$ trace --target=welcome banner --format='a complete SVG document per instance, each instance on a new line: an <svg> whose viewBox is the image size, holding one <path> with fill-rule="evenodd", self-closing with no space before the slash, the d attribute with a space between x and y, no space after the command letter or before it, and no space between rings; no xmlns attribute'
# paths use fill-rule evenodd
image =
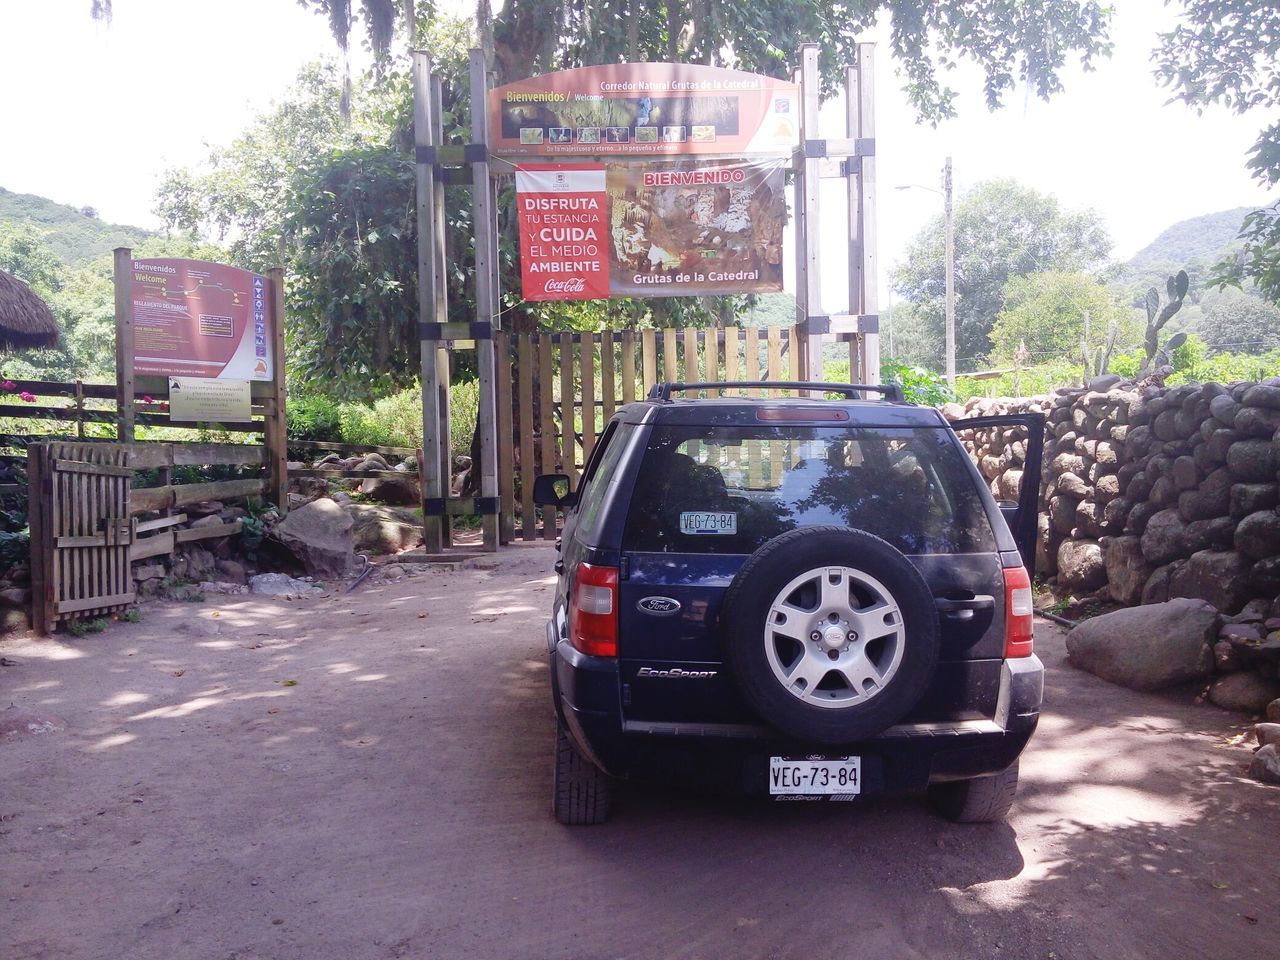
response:
<svg viewBox="0 0 1280 960"><path fill-rule="evenodd" d="M783 172L786 161L690 160L593 164L546 164L520 167L517 172L517 199L520 216L523 291L526 300L602 299L608 297L700 296L782 290L783 229L786 218Z"/></svg>

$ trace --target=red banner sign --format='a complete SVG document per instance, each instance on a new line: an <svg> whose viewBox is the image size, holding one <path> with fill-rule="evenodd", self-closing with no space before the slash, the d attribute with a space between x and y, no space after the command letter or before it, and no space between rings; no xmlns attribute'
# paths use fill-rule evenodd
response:
<svg viewBox="0 0 1280 960"><path fill-rule="evenodd" d="M796 84L756 74L694 64L634 63L584 67L533 77L495 88L490 94L490 127L493 152L500 156L646 156L679 155L787 156L798 144L800 98Z"/></svg>
<svg viewBox="0 0 1280 960"><path fill-rule="evenodd" d="M609 217L604 164L539 164L519 167L516 176L521 252L522 287L524 299L532 301L605 299L609 297Z"/></svg>
<svg viewBox="0 0 1280 960"><path fill-rule="evenodd" d="M134 335L134 370L136 374L252 380L271 380L273 360L268 322L269 283L266 277L237 268L209 262L177 259L140 259L132 261L130 279Z"/></svg>

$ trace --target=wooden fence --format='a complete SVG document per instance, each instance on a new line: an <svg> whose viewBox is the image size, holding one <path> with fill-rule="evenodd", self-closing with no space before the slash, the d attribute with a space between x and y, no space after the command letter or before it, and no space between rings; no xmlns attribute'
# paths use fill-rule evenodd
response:
<svg viewBox="0 0 1280 960"><path fill-rule="evenodd" d="M0 461L12 463L25 462L30 444L63 439L88 440L116 440L121 419L116 385L45 381L8 381L0 397ZM204 451L225 459L204 461L183 459L181 465L222 465L228 456L244 456L234 451L251 445L257 451L254 462L264 465L268 473L265 496L282 509L286 509L287 478L284 467L285 452L276 438L283 439L283 414L273 397L252 397L251 422L218 424L175 421L169 417L167 389L158 387L153 393L135 398L133 419L138 426L196 430L242 436L246 440L260 434L263 445L231 444L183 444L189 449ZM6 420L45 422L54 425L39 432L23 430L4 424ZM166 484L172 463L157 462L148 466L159 469ZM139 449L160 444L144 443L135 445ZM29 402L22 399L24 394L35 399Z"/></svg>
<svg viewBox="0 0 1280 960"><path fill-rule="evenodd" d="M741 328L731 326L591 333L498 334L498 376L499 478L503 539L555 538L559 511L535 507L532 498L533 478L542 473L566 473L575 487L599 433L620 404L644 398L656 382L750 381L799 380L801 339L796 327ZM741 394L772 396L787 393L765 389L736 391Z"/></svg>

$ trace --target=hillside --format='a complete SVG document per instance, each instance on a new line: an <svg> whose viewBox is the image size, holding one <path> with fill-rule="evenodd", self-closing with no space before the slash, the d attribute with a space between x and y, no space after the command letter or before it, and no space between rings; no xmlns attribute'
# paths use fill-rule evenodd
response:
<svg viewBox="0 0 1280 960"><path fill-rule="evenodd" d="M1193 260L1212 262L1218 259L1235 240L1244 218L1253 208L1242 207L1183 220L1165 229L1149 244L1132 257L1127 266L1137 273L1152 267L1171 264L1183 267Z"/></svg>
<svg viewBox="0 0 1280 960"><path fill-rule="evenodd" d="M64 263L74 266L84 265L121 246L133 246L155 234L142 228L106 223L75 208L34 195L16 193L0 188L0 223L13 222L30 225L47 233L47 243Z"/></svg>

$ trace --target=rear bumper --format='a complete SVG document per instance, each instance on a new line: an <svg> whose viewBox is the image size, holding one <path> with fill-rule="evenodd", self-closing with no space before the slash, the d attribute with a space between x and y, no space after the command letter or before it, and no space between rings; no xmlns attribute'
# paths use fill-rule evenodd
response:
<svg viewBox="0 0 1280 960"><path fill-rule="evenodd" d="M746 792L765 792L769 756L857 755L863 758L863 793L919 789L931 783L993 774L1005 770L1018 758L1036 727L1043 696L1043 665L1036 656L1003 662L996 713L992 719L899 724L868 740L836 748L789 741L768 727L743 724L664 723L649 721L623 721L618 661L585 656L562 640L552 648L552 684L558 712L582 753L608 774L623 777L693 780L718 784L739 783Z"/></svg>

